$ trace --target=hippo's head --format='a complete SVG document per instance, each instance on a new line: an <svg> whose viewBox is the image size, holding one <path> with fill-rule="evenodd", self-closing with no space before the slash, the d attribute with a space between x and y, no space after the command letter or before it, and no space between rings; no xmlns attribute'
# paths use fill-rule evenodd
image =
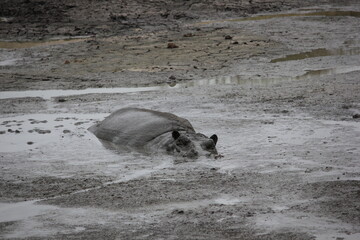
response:
<svg viewBox="0 0 360 240"><path fill-rule="evenodd" d="M208 157L217 155L216 145L218 138L215 134L209 138L202 134L198 133L190 133L175 131L173 131L172 134L173 141L167 146L167 151L183 157L192 158L196 158L200 156L206 156Z"/></svg>

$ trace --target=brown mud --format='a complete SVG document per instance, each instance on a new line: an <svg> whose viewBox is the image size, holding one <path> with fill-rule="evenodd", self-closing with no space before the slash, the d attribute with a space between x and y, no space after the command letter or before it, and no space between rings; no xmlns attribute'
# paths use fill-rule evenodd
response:
<svg viewBox="0 0 360 240"><path fill-rule="evenodd" d="M0 238L5 239L335 239L355 240L360 238L360 162L360 85L359 81L360 7L358 1L164 1L52 1L4 0L0 5ZM218 149L224 158L189 160L160 155L146 155L136 152L111 151L103 147L87 128L121 107L138 107L174 113L189 120L198 131L208 135L215 133L219 136Z"/></svg>

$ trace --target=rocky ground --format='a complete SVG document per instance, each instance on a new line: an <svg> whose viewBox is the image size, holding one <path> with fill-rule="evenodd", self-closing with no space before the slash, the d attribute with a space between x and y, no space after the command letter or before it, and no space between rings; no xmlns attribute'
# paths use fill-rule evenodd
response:
<svg viewBox="0 0 360 240"><path fill-rule="evenodd" d="M0 113L0 236L4 239L287 239L360 239L360 192L360 97L359 93L360 5L355 1L181 1L0 1ZM218 151L225 157L218 159L202 158L192 161L160 155L145 155L135 152L117 152L106 149L86 129L116 109L129 106L146 108L174 113L189 120L197 131L210 135L215 133L219 136Z"/></svg>

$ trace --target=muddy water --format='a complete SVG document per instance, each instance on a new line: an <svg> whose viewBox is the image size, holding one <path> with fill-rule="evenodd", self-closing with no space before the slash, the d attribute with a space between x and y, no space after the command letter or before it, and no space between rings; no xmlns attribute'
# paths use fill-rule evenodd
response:
<svg viewBox="0 0 360 240"><path fill-rule="evenodd" d="M0 92L0 99L33 97L40 97L47 100L56 97L60 97L80 95L91 94L108 94L131 93L135 93L153 91L159 91L170 90L174 88L184 88L200 86L205 86L224 85L231 84L247 86L249 87L257 85L263 85L265 86L281 82L299 80L297 81L334 74L339 74L360 71L360 66L341 66L343 67L338 67L326 69L312 70L308 70L303 74L298 76L292 77L264 78L255 77L251 78L245 78L241 75L227 76L222 76L210 79L203 79L177 83L176 82L172 82L165 84L147 87L119 88L91 88L80 90L40 90L18 91L8 91Z"/></svg>
<svg viewBox="0 0 360 240"><path fill-rule="evenodd" d="M308 71L304 74L298 77L295 77L295 79L299 79L300 80L302 79L306 79L318 77L329 75L341 74L354 72L356 71L360 71L360 66L348 66L346 67L341 67L325 69L314 70L310 70Z"/></svg>
<svg viewBox="0 0 360 240"><path fill-rule="evenodd" d="M74 137L87 134L86 129L90 125L96 120L93 119L101 119L106 115L102 114L63 114L59 115L53 114L33 114L29 115L25 115L7 118L0 118L0 152L15 152L34 149L46 144L57 143L66 136L69 137L73 136ZM91 137L90 133L87 137Z"/></svg>
<svg viewBox="0 0 360 240"><path fill-rule="evenodd" d="M359 55L360 53L360 48L352 48L346 49L342 48L338 49L331 49L319 48L321 49L316 49L309 51L288 55L284 57L271 60L270 62L273 63L288 61L292 61L301 60L309 58L321 57L330 56L339 56L350 55L348 56L355 55Z"/></svg>
<svg viewBox="0 0 360 240"><path fill-rule="evenodd" d="M106 149L96 137L86 129L96 122L104 119L108 114L62 114L31 114L13 117L0 118L0 153L7 156L14 154L25 154L26 160L30 165L27 170L42 168L43 162L54 162L54 164L60 161L67 164L69 168L54 169L51 171L47 171L58 177L71 176L79 172L84 172L88 171L92 173L97 172L115 177L117 180L104 183L104 186L115 183L127 181L148 175L155 171L168 167L169 159L160 157L153 160L144 155L139 159L138 157L140 153L132 152L122 152L120 156L117 151ZM45 152L47 157L42 157Z"/></svg>
<svg viewBox="0 0 360 240"><path fill-rule="evenodd" d="M177 165L168 157L151 158L130 153L117 154L104 148L86 129L97 120L101 120L105 116L100 114L35 114L0 118L0 151L5 160L15 162L4 166L11 171L3 170L4 174L15 174L21 177L22 173L33 174L51 175L61 178L79 176L89 178L95 175L111 176L112 181L107 180L103 185L73 192L71 196L91 191L113 184L138 179L143 181L145 191L149 182L147 177L157 173L159 178L149 178L153 181L167 181L180 183L184 177L190 180L200 167L206 166L208 172L210 166L222 173L230 175L243 171L251 171L264 175L273 174L273 179L282 179L284 172L308 181L333 181L339 176L344 180L357 180L359 170L356 160L359 125L355 122L350 126L344 125L350 123L337 121L325 123L315 119L296 114L296 110L287 105L288 99L281 102L282 108L290 110L288 114L280 115L264 114L263 110L270 106L249 105L256 113L238 111L230 114L231 110L241 108L241 103L232 109L219 103L210 101L206 105L195 102L178 110L184 112L188 119L194 119L206 129L210 126L217 126L222 138L220 145L225 157L216 161L200 160L190 164L185 163ZM162 222L171 222L174 218L177 225L182 214L170 215L174 208L183 208L184 222L192 217L187 210L206 207L210 211L215 206L234 206L231 210L232 216L212 214L193 219L200 222L218 215L217 225L224 221L230 227L238 223L228 220L245 218L246 213L238 210L256 205L256 195L239 191L238 185L233 188L235 179L231 178L231 184L221 182L227 177L221 174L219 191L211 197L193 201L172 201L166 204L159 203L153 207L154 214L165 213L161 218L151 218L141 209L130 218L122 219L127 213L104 210L101 205L98 209L79 208L75 209L58 207L40 206L31 202L23 202L16 204L0 203L0 221L19 220L18 225L4 230L11 233L7 237L19 237L44 236L50 238L58 233L76 233L88 228L91 232L97 225L108 226L115 225L129 229L130 224L147 220L153 227ZM310 233L318 239L359 239L358 229L351 225L342 225L335 219L326 219L326 214L320 212L313 215L311 211L296 212L294 199L287 196L299 190L284 184L290 191L280 196L270 194L265 187L261 190L251 188L251 192L261 191L261 199L274 199L263 203L263 209L259 210L247 223L260 229L258 233L289 230L293 231L296 226L303 232ZM59 90L0 92L0 98L39 96L48 99L58 96L89 94L131 93L125 103L139 103L138 93L144 91L155 91L148 96L155 96L162 90L170 91L174 88L189 88L199 86L216 86L208 89L215 89L219 86L228 84L249 86L256 85L267 86L282 81L298 81L336 74L347 73L360 70L360 66L353 62L347 64L342 62L343 66L334 65L313 65L296 76L269 78L259 77L255 74L249 78L239 75L228 76L184 82L177 82L144 88L106 88L64 91ZM295 61L314 57L305 49L300 54L270 63L264 63L270 67L279 66L289 61ZM313 52L315 57L347 55L359 55L343 50L333 53L319 49ZM204 186L194 181L193 193L198 194ZM268 183L252 177L259 187ZM181 100L179 94L174 94L173 101ZM93 196L83 201L96 200L96 195L93 191ZM214 110L226 110L215 117ZM178 174L182 168L189 174ZM347 151L352 151L351 155L341 155ZM270 207L274 212L263 211ZM193 89L189 89L194 95L198 94ZM127 192L121 192L118 196L124 196ZM162 229L166 229L168 225L161 225ZM330 198L337 196L337 190ZM272 95L263 94L267 99ZM323 167L332 171L322 171ZM114 198L114 203L122 200ZM270 119L269 123L260 121ZM223 194L227 188L229 194ZM170 103L158 101L165 105ZM310 202L317 201L311 197ZM130 196L134 188L130 188Z"/></svg>
<svg viewBox="0 0 360 240"><path fill-rule="evenodd" d="M158 91L170 88L172 88L168 85L161 85L159 86L146 87L126 88L91 88L80 90L41 90L19 91L10 91L0 92L0 99L12 98L33 97L40 97L44 99L50 99L54 97L65 96L77 95L92 94L101 94L124 93L132 93L148 91Z"/></svg>
<svg viewBox="0 0 360 240"><path fill-rule="evenodd" d="M24 220L28 218L43 214L48 211L58 209L58 207L46 205L36 205L35 202L37 201L25 201L27 202L11 203L0 203L0 222L4 222L15 221Z"/></svg>

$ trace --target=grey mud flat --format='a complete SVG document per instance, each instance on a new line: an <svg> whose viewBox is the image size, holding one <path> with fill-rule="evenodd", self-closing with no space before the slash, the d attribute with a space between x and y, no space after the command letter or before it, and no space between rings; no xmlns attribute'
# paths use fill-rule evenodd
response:
<svg viewBox="0 0 360 240"><path fill-rule="evenodd" d="M175 1L134 1L126 4L122 1L5 1L0 4L0 159L0 239L318 239L351 240L360 239L360 82L359 50L360 46L360 4L356 1L264 1L187 1L182 5ZM147 154L107 149L86 129L114 111L126 107L137 107L172 113L189 120L197 131L210 135L215 133L220 137L216 148L223 158L190 160L159 154Z"/></svg>

